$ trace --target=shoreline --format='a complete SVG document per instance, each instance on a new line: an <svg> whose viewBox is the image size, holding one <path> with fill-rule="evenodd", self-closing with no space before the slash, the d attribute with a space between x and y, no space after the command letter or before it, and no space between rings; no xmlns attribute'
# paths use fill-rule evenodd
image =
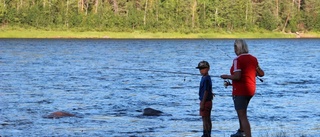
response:
<svg viewBox="0 0 320 137"><path fill-rule="evenodd" d="M9 38L29 38L52 39L233 39L237 38L252 39L284 39L288 38L293 39L300 38L304 39L309 38L313 39L314 38L320 38L320 33L311 32L309 33L294 33L272 32L245 32L241 33L237 32L219 32L197 33L191 33L187 34L175 32L170 33L152 32L142 32L138 31L130 32L111 32L105 31L101 32L93 31L82 31L84 32L76 31L57 31L35 30L27 30L21 29L23 30L2 30L0 33L0 39Z"/></svg>

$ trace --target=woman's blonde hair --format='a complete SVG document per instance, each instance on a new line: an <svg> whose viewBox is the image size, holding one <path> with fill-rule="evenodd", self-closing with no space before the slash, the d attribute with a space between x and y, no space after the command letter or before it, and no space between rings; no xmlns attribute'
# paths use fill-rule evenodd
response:
<svg viewBox="0 0 320 137"><path fill-rule="evenodd" d="M236 39L234 43L234 46L236 54L238 55L246 53L249 53L249 50L246 42L244 41L246 40L240 39Z"/></svg>

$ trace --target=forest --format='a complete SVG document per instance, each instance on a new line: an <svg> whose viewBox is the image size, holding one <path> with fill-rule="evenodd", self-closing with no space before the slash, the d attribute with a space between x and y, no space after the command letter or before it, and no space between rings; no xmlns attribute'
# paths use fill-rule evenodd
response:
<svg viewBox="0 0 320 137"><path fill-rule="evenodd" d="M320 32L320 0L0 0L0 22L1 28L28 28L44 30L56 30L63 31L67 30L80 31L102 31L125 32L137 31L152 32L178 32L184 33L217 32L221 31L232 32L243 32L272 31L287 32L291 33L300 32Z"/></svg>

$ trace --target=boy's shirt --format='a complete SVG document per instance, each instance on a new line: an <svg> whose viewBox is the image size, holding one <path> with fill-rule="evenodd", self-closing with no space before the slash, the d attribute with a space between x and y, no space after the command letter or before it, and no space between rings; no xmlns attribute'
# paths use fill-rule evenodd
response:
<svg viewBox="0 0 320 137"><path fill-rule="evenodd" d="M205 91L208 91L208 95L206 101L211 101L213 99L212 92L212 83L210 75L206 75L208 76L203 76L201 79L199 89L199 99L202 101L204 94Z"/></svg>

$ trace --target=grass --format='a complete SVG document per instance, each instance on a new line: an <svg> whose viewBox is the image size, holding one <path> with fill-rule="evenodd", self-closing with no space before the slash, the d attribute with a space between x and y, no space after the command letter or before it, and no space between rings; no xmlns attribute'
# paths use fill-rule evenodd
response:
<svg viewBox="0 0 320 137"><path fill-rule="evenodd" d="M174 32L172 33L167 33L155 32L157 33L136 31L132 32L105 32L87 31L83 32L77 31L51 31L32 29L0 29L0 38L116 38L131 39L129 38L138 39L167 39L165 38L172 39L177 39L182 38L180 39L203 38L296 38L297 35L293 33L269 32L220 32L198 33L193 33L187 34ZM320 38L320 33L308 33L302 35L302 37L315 38Z"/></svg>

